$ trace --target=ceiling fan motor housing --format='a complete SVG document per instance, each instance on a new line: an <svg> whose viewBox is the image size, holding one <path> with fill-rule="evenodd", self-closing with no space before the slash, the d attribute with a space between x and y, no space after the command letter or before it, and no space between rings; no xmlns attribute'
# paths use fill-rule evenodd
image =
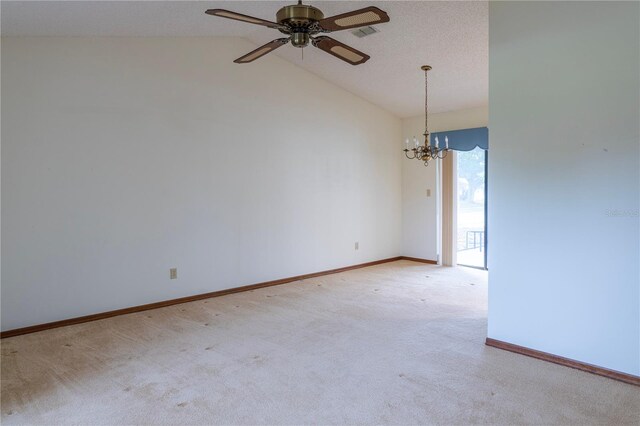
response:
<svg viewBox="0 0 640 426"><path fill-rule="evenodd" d="M297 4L283 7L276 13L277 22L290 28L291 30L291 41L293 46L298 47L304 47L308 45L310 40L309 32L309 28L313 23L323 19L324 15L319 9L308 5Z"/></svg>

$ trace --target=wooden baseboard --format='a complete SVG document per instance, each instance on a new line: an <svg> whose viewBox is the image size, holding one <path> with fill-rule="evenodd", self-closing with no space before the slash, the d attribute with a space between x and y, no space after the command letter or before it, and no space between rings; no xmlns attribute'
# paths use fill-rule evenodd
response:
<svg viewBox="0 0 640 426"><path fill-rule="evenodd" d="M270 281L222 290L152 303L83 316L20 328L0 332L0 339L26 334L77 324L143 311L220 296L263 288L326 275L367 267L399 260L404 259L399 256L340 268L302 275Z"/></svg>
<svg viewBox="0 0 640 426"><path fill-rule="evenodd" d="M0 338L5 338L42 331L50 329L72 325L138 312L184 303L236 293L293 282L297 281L351 270L401 260L407 260L424 263L433 264L438 263L431 260L401 256L385 259L329 270L270 281L223 290L195 295L136 306L99 313L73 318L10 330L0 332Z"/></svg>
<svg viewBox="0 0 640 426"><path fill-rule="evenodd" d="M486 345L497 348L546 361L565 366L602 376L634 385L640 386L640 377L633 375L605 368L563 357L517 345L490 338L486 338Z"/></svg>
<svg viewBox="0 0 640 426"><path fill-rule="evenodd" d="M437 264L437 261L426 259L417 258L405 256L400 256L400 259L429 264Z"/></svg>

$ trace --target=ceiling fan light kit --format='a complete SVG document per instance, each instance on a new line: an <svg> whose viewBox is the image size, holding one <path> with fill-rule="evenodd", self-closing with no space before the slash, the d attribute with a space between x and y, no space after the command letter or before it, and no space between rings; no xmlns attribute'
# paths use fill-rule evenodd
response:
<svg viewBox="0 0 640 426"><path fill-rule="evenodd" d="M297 4L282 7L276 14L276 22L266 20L222 9L209 9L205 13L212 15L276 29L288 36L274 40L235 60L234 63L249 63L271 52L277 48L290 42L294 47L303 48L310 44L352 65L359 65L370 59L368 55L325 35L317 35L331 32L362 27L390 21L388 14L377 7L372 6L326 18L321 10L309 5L303 5L300 0Z"/></svg>

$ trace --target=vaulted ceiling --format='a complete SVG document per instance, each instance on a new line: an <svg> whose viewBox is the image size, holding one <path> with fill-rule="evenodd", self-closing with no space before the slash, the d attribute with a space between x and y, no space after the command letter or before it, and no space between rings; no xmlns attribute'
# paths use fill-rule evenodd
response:
<svg viewBox="0 0 640 426"><path fill-rule="evenodd" d="M363 65L351 66L313 47L304 48L304 60L300 50L289 45L281 48L272 53L305 69L401 117L410 117L422 114L424 110L424 76L419 67L425 63L434 67L429 76L429 98L430 112L442 112L486 105L488 101L488 3L484 1L319 1L310 3L329 16L372 5L385 10L392 20L388 23L376 25L379 32L360 39L348 31L334 32L331 36L370 55L371 59ZM273 21L279 7L296 2L290 1L8 1L1 2L2 36L225 36L244 37L259 46L282 35L278 32L268 28L206 15L204 11L209 8L223 8ZM238 51L235 56L221 59L231 61L248 52ZM254 67L257 62L237 66Z"/></svg>

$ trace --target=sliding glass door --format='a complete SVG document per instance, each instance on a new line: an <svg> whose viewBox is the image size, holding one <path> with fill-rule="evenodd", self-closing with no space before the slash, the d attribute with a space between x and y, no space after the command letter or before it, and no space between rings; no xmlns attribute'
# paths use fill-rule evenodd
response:
<svg viewBox="0 0 640 426"><path fill-rule="evenodd" d="M479 147L469 151L461 151L457 153L457 263L460 265L486 269L487 230L486 225L486 181L487 151Z"/></svg>

